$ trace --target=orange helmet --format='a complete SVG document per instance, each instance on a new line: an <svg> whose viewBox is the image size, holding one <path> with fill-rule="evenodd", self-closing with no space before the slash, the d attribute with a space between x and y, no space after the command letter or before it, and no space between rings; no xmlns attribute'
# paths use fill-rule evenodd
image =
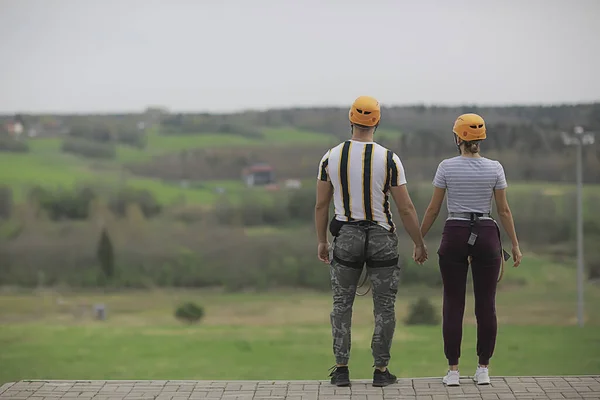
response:
<svg viewBox="0 0 600 400"><path fill-rule="evenodd" d="M381 114L379 102L375 98L368 96L360 96L353 103L349 111L349 119L352 124L355 124L368 127L373 127L379 124Z"/></svg>
<svg viewBox="0 0 600 400"><path fill-rule="evenodd" d="M485 123L482 117L477 114L471 113L465 114L458 117L453 126L453 131L462 141L473 141L486 139L486 130Z"/></svg>

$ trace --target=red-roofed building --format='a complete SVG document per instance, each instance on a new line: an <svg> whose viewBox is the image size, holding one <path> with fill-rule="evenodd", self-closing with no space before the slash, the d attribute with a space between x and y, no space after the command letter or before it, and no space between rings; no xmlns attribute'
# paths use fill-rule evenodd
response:
<svg viewBox="0 0 600 400"><path fill-rule="evenodd" d="M257 164L252 166L244 168L242 173L243 179L247 186L262 186L271 185L275 183L274 173L273 169L270 165L266 164Z"/></svg>

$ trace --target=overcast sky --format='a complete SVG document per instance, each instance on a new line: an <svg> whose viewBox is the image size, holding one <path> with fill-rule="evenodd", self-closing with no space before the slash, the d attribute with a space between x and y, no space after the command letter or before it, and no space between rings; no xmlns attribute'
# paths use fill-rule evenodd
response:
<svg viewBox="0 0 600 400"><path fill-rule="evenodd" d="M347 106L357 95L368 94L377 97L384 105L485 103L490 104L570 103L600 101L600 0L198 0L0 0L0 112L85 112L140 111L149 105L161 105L177 111L223 111L293 106L322 105Z"/></svg>

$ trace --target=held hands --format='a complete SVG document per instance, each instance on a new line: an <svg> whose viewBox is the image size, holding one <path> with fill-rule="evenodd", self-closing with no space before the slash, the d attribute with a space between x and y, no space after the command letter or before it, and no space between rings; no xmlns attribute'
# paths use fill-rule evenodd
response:
<svg viewBox="0 0 600 400"><path fill-rule="evenodd" d="M325 242L321 243L321 241L318 245L318 259L324 263L328 263L330 262L329 257L329 249L330 247L329 242Z"/></svg>
<svg viewBox="0 0 600 400"><path fill-rule="evenodd" d="M413 259L417 264L421 265L426 261L428 257L427 252L427 248L425 244L421 245L416 245L414 246L413 255Z"/></svg>

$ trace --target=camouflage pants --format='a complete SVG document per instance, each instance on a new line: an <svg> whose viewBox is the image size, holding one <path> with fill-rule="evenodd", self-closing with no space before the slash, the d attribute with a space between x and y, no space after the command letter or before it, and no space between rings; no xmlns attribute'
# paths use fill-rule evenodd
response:
<svg viewBox="0 0 600 400"><path fill-rule="evenodd" d="M364 227L344 225L332 244L330 272L333 295L333 309L330 315L333 339L333 350L337 364L347 364L350 357L352 309L360 276L363 268L363 260L367 261L367 271L372 287L375 325L371 343L372 353L375 367L383 367L388 365L390 358L390 351L396 325L395 312L395 302L400 276L400 267L397 261L392 261L398 257L398 239L395 233L391 233L379 225ZM365 252L365 244L368 232L368 241Z"/></svg>

